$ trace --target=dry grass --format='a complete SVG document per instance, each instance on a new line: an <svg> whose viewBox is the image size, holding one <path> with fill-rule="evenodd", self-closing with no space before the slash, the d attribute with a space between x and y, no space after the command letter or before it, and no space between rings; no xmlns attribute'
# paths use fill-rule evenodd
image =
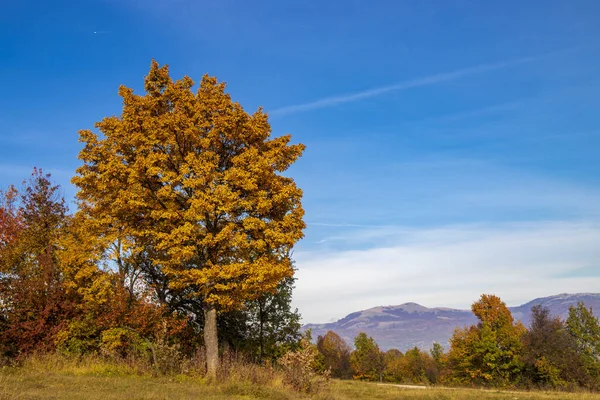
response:
<svg viewBox="0 0 600 400"><path fill-rule="evenodd" d="M149 369L144 365L124 360L120 362L99 357L72 358L54 355L29 358L19 367L1 367L0 372L0 400L17 399L88 399L92 400L129 399L234 399L238 398L291 399L297 398L283 386L280 374L270 368L258 366L233 357L224 360L220 378L215 382L209 384L203 376L202 370L197 373L188 370L186 374L156 375L156 371Z"/></svg>
<svg viewBox="0 0 600 400"><path fill-rule="evenodd" d="M201 376L177 375L153 377L151 373L146 372L126 363L115 363L98 358L74 359L52 356L28 360L22 367L16 368L3 367L0 371L0 400L61 399L69 400L82 399L88 400L163 399L287 399L294 400L307 398L307 396L293 392L282 384L281 374L269 368L254 366L230 360L220 380L210 384ZM330 386L311 398L318 400L380 399L411 399L415 400L434 399L472 399L551 400L600 399L600 395L587 393L530 392L432 388L422 389L403 388L396 385L388 385L351 381L332 381Z"/></svg>

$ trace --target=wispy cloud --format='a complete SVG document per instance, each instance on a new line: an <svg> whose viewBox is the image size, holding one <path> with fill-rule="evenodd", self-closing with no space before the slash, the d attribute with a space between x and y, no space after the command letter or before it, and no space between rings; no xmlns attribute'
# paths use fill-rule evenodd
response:
<svg viewBox="0 0 600 400"><path fill-rule="evenodd" d="M306 103L287 106L275 109L269 112L272 115L284 115L331 107L342 104L359 101L364 99L378 96L386 93L442 83L481 73L507 68L535 61L548 56L573 50L574 49L566 49L545 54L506 60L498 62L478 65L454 71L442 73L414 79L399 83L349 94L329 97Z"/></svg>

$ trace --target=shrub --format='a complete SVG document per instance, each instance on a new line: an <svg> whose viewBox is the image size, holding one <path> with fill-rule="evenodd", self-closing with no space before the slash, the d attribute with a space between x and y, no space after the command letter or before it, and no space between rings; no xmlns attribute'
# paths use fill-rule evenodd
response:
<svg viewBox="0 0 600 400"><path fill-rule="evenodd" d="M318 357L319 353L316 347L311 343L307 337L302 337L299 350L293 351L288 351L280 360L284 373L283 382L296 391L306 393L316 393L322 389L329 381L330 371L326 370L321 376L317 372Z"/></svg>

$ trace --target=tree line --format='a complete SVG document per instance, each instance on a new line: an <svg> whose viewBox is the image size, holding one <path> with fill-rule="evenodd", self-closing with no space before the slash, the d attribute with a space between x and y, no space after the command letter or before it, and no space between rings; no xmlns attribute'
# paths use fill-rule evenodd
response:
<svg viewBox="0 0 600 400"><path fill-rule="evenodd" d="M457 328L449 341L449 348L447 352L436 342L428 353L416 347L403 353L395 348L382 352L374 339L361 332L355 337L353 350L339 335L332 331L318 337L316 347L319 351L318 368L329 371L336 378L418 384L438 384L464 386L543 388L570 390L581 388L595 390L600 389L600 325L598 320L583 303L571 306L567 320L551 316L548 309L538 306L533 307L531 323L527 329L520 321L515 322L509 310L499 297L492 295L482 295L480 299L472 305L472 310L479 322L473 326Z"/></svg>

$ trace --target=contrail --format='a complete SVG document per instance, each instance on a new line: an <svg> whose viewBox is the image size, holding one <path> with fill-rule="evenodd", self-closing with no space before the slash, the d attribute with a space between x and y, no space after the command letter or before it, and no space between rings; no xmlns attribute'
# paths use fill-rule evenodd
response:
<svg viewBox="0 0 600 400"><path fill-rule="evenodd" d="M362 224L340 223L327 223L311 222L307 222L308 227L309 226L313 226L334 227L348 227L371 228L378 228L395 227L392 225L374 225Z"/></svg>
<svg viewBox="0 0 600 400"><path fill-rule="evenodd" d="M283 115L330 107L345 103L353 102L390 92L403 90L416 87L426 86L458 79L467 76L488 71L497 70L534 61L548 55L558 53L554 52L548 54L514 59L488 64L481 64L476 66L445 73L442 73L415 79L387 86L367 90L351 94L329 97L307 103L282 107L269 112L270 115Z"/></svg>

